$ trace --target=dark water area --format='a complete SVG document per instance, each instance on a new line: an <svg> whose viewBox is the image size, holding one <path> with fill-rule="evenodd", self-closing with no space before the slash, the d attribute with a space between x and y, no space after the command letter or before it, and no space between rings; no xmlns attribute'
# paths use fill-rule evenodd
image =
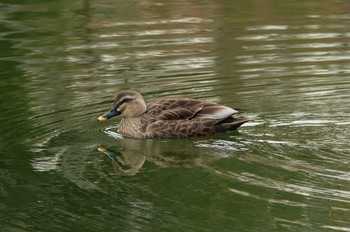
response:
<svg viewBox="0 0 350 232"><path fill-rule="evenodd" d="M0 6L0 231L296 231L350 231L350 11L350 2L346 0L330 1L156 1L149 0L143 1L20 1L2 0ZM147 101L164 96L184 96L212 101L243 110L243 116L253 119L237 132L230 132L203 138L143 140L122 137L117 131L118 118L101 123L96 118L110 108L115 94L125 88L140 91Z"/></svg>

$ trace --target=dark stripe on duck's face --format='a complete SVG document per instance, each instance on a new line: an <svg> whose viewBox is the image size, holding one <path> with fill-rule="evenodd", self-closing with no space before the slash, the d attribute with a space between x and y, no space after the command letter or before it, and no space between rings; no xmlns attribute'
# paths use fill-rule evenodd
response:
<svg viewBox="0 0 350 232"><path fill-rule="evenodd" d="M125 92L124 92L117 94L115 98L115 102L117 102L123 100L125 98L134 99L136 98L136 94L132 92L127 91Z"/></svg>
<svg viewBox="0 0 350 232"><path fill-rule="evenodd" d="M123 97L118 100L116 98L115 104L115 108L118 109L125 103L135 99L135 96L133 96L127 95Z"/></svg>
<svg viewBox="0 0 350 232"><path fill-rule="evenodd" d="M136 97L132 95L124 95L126 96L121 96L116 99L115 103L119 104L120 105L125 102L130 100L134 100Z"/></svg>

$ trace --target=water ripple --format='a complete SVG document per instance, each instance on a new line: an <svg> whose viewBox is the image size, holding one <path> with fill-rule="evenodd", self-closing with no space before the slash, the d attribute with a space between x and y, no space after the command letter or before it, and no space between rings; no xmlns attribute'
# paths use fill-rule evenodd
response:
<svg viewBox="0 0 350 232"><path fill-rule="evenodd" d="M339 230L349 231L347 224L343 227L332 218L334 212L348 213L350 207L348 142L350 118L348 103L350 86L348 14L306 15L307 20L299 22L300 18L265 20L238 18L233 19L231 13L223 17L216 17L219 11L226 11L219 7L210 7L210 11L193 10L166 17L151 9L144 10L153 17L129 18L120 14L108 18L99 10L73 17L77 11L73 6L52 15L43 4L40 9L28 3L28 7L8 7L0 13L0 21L13 31L0 34L9 55L0 60L15 62L10 78L2 79L3 120L4 148L27 149L17 160L8 154L3 161L16 160L8 168L19 167L17 171L24 174L18 182L35 197L32 204L23 203L26 208L43 204L42 208L33 210L39 219L42 209L51 210L53 201L62 217L57 220L62 224L65 218L91 225L102 222L113 223L135 222L137 230L148 228L150 222L165 225L189 218L207 218L210 211L211 222L199 221L198 225L217 221L224 221L231 225L244 221L244 230L254 217L255 210L265 226L278 230L280 225L293 231L314 229ZM184 95L246 109L245 116L254 120L242 126L239 132L225 133L213 137L177 140L137 140L124 137L117 132L118 119L101 124L95 118L110 108L115 94L122 89L134 89L143 93L147 101L163 96ZM85 209L87 200L103 199L86 211L72 212ZM8 195L18 185L8 182L2 190ZM49 196L46 205L37 200L36 194ZM91 5L110 8L110 3L97 2ZM27 185L39 177L43 182L32 186ZM24 23L13 23L23 18L28 20ZM315 225L313 216L321 219ZM61 199L73 199L68 204ZM210 18L203 15L213 11ZM25 170L32 176L27 180ZM17 199L28 199L20 195ZM268 215L266 221L261 215ZM222 222L217 227L222 230Z"/></svg>
<svg viewBox="0 0 350 232"><path fill-rule="evenodd" d="M122 22L116 22L100 24L98 26L108 27L125 26L136 26L141 25L139 26L150 25L155 25L168 24L172 25L181 24L196 24L209 23L213 22L213 20L204 18L192 17L187 17L183 18L177 19L164 20L150 21L142 22L138 21Z"/></svg>

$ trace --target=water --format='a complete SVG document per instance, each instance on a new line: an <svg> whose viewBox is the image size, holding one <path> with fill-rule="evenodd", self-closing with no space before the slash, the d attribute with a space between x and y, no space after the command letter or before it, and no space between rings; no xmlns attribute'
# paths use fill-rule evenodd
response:
<svg viewBox="0 0 350 232"><path fill-rule="evenodd" d="M349 104L350 90L350 6L348 1L295 1L287 3L272 1L93 1L67 1L61 2L4 0L0 4L0 96L1 100L0 143L0 231L266 231L350 231L350 180L349 169L350 109ZM239 131L221 134L202 139L137 140L123 137L116 132L118 118L104 123L97 122L95 118L110 108L115 94L122 89L133 89L142 92L147 101L158 97L184 95L245 109L244 115L255 120L244 125Z"/></svg>

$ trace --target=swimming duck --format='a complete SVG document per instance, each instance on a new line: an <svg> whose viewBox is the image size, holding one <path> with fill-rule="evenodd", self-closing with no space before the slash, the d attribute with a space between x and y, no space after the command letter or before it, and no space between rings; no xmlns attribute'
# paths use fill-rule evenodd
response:
<svg viewBox="0 0 350 232"><path fill-rule="evenodd" d="M146 138L153 138L188 137L206 135L233 130L236 130L249 119L238 119L234 117L239 111L229 107L201 100L185 98L161 98L146 104L141 94L135 91L123 91L117 94L112 109L103 115L98 117L98 121L104 121L118 115L122 116L119 126L119 132L128 137L148 139Z"/></svg>

